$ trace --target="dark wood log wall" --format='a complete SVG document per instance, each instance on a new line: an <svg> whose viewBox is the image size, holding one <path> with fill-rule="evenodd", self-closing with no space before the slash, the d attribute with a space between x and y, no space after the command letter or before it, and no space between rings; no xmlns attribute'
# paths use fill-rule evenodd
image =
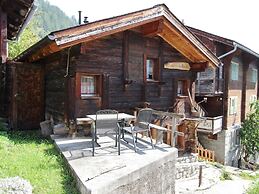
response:
<svg viewBox="0 0 259 194"><path fill-rule="evenodd" d="M8 112L8 116L10 120L10 124L11 128L16 129L34 129L39 128L40 122L44 120L44 72L42 66L29 64L12 62L8 62L7 67L7 85L6 89L8 98L5 100L9 108Z"/></svg>
<svg viewBox="0 0 259 194"><path fill-rule="evenodd" d="M65 100L67 95L66 92L65 78L66 72L66 64L64 60L66 56L61 54L63 53L60 53L56 55L56 56L49 59L48 60L45 65L45 113L47 118L51 115L52 115L55 122L60 122L64 120L65 112Z"/></svg>
<svg viewBox="0 0 259 194"><path fill-rule="evenodd" d="M75 59L76 67L76 72L83 73L97 74L102 75L103 83L102 98L97 98L81 99L80 96L76 96L75 113L75 117L82 117L87 114L92 113L101 108L109 107L120 111L131 112L134 108L142 105L146 101L151 103L151 107L153 108L165 110L174 103L176 93L177 79L185 79L192 80L196 73L185 71L170 70L162 68L163 64L170 61L184 61L189 62L180 53L158 37L153 38L145 37L138 33L131 31L129 31L127 35L120 33L115 34L102 39L82 44L81 47L81 54ZM144 57L145 55L152 58L158 58L160 63L160 69L161 73L159 82L144 82ZM125 45L125 37L129 40ZM125 60L125 51L128 51ZM126 78L130 82L124 82ZM124 48L126 44L128 48ZM124 83L129 83L125 85Z"/></svg>
<svg viewBox="0 0 259 194"><path fill-rule="evenodd" d="M2 11L1 6L0 9L0 116L5 116L5 107L4 103L5 93L4 95L5 87L5 82L6 82L5 78L6 74L4 73L5 71L4 63L6 62L7 54L7 18L7 14Z"/></svg>

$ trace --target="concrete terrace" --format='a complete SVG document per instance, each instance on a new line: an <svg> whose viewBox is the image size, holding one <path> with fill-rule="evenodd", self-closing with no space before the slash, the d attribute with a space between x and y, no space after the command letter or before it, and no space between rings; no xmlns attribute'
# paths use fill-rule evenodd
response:
<svg viewBox="0 0 259 194"><path fill-rule="evenodd" d="M126 140L130 142L128 144L122 140L121 143L121 155L118 155L117 148L114 147L115 142L113 137L99 137L98 142L102 147L96 147L95 156L92 158L91 138L87 137L79 137L73 138L51 135L57 147L63 155L70 167L73 174L77 181L78 187L81 193L92 193L96 194L111 193L150 193L174 193L175 187L175 164L177 156L177 149L171 147L165 144L161 144L154 147L157 149L152 149L150 143L144 139L138 140L137 147L139 148L137 153L134 152L134 148L132 144L132 140L130 136L126 134Z"/></svg>

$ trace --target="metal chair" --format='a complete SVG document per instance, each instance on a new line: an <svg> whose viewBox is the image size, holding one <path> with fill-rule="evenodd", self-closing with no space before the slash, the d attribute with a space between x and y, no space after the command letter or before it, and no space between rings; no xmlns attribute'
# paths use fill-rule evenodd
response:
<svg viewBox="0 0 259 194"><path fill-rule="evenodd" d="M96 116L95 125L96 126L92 127L92 136L92 146L93 150L92 154L94 157L95 147L95 143L97 143L99 145L97 142L97 135L101 136L105 135L114 134L116 135L115 144L115 146L116 148L118 143L118 155L120 155L120 126L118 123L118 112L115 110L106 109L104 110L100 110L96 112Z"/></svg>
<svg viewBox="0 0 259 194"><path fill-rule="evenodd" d="M132 134L132 137L135 151L136 153L136 146L137 138L137 134L143 132L148 132L149 138L150 136L150 141L153 149L154 147L152 140L151 133L149 125L151 121L152 113L152 109L148 108L144 108L139 111L136 121L134 125L130 125L130 127L123 127L123 131L124 130Z"/></svg>

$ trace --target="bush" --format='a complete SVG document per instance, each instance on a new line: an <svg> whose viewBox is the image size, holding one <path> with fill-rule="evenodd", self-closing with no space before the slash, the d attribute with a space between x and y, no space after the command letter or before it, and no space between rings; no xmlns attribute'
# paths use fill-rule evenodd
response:
<svg viewBox="0 0 259 194"><path fill-rule="evenodd" d="M259 100L257 100L250 105L251 111L247 116L247 117L243 123L242 124L240 134L242 149L242 150L244 154L244 160L247 162L249 162L249 157L253 155L257 152L259 152Z"/></svg>

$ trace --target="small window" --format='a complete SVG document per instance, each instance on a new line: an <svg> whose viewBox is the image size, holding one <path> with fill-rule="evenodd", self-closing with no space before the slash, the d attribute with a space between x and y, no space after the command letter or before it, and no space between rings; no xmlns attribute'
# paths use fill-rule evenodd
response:
<svg viewBox="0 0 259 194"><path fill-rule="evenodd" d="M257 81L257 70L256 69L252 69L251 81L254 83L258 82Z"/></svg>
<svg viewBox="0 0 259 194"><path fill-rule="evenodd" d="M156 59L152 59L148 58L146 61L146 80L149 81L158 81L159 78L158 73L159 75L158 66L158 60Z"/></svg>
<svg viewBox="0 0 259 194"><path fill-rule="evenodd" d="M229 107L230 105L229 110L229 115L232 115L237 113L237 99L238 99L235 95L234 97L230 97L230 102Z"/></svg>
<svg viewBox="0 0 259 194"><path fill-rule="evenodd" d="M95 96L97 94L96 91L97 91L96 88L96 80L95 76L81 76L81 97L91 96Z"/></svg>
<svg viewBox="0 0 259 194"><path fill-rule="evenodd" d="M238 80L239 70L239 64L234 62L231 62L231 80Z"/></svg>
<svg viewBox="0 0 259 194"><path fill-rule="evenodd" d="M101 82L101 75L94 75L83 73L78 73L77 76L78 91L79 97L81 97L81 99L91 98L92 97L98 97L100 96Z"/></svg>
<svg viewBox="0 0 259 194"><path fill-rule="evenodd" d="M178 80L177 85L177 95L180 96L187 95L187 90L186 92L187 88L187 84L185 80Z"/></svg>

